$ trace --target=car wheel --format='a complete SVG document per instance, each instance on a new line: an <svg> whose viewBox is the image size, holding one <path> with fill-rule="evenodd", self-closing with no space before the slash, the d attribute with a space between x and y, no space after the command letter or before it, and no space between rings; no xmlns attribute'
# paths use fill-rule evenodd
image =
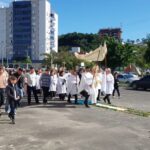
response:
<svg viewBox="0 0 150 150"><path fill-rule="evenodd" d="M134 90L137 90L138 88L136 84L137 83L133 83L132 87L133 87Z"/></svg>

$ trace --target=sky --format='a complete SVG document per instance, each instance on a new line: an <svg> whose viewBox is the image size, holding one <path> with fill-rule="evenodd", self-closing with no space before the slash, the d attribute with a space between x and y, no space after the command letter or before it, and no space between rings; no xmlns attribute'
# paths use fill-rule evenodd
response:
<svg viewBox="0 0 150 150"><path fill-rule="evenodd" d="M121 27L123 32L123 39L125 40L129 39L133 40L145 38L150 31L150 0L50 0L52 7L53 10L58 13L59 17L59 35L73 32L90 33L97 33L100 29L104 28L108 28ZM0 3L7 3L11 0L0 0Z"/></svg>

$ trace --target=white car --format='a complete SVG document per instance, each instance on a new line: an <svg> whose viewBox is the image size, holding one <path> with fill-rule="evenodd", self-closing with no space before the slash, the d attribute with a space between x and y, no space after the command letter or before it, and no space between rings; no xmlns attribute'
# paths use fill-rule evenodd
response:
<svg viewBox="0 0 150 150"><path fill-rule="evenodd" d="M136 80L139 80L140 79L137 75L133 74L129 73L131 74L127 74L123 73L125 74L119 74L118 77L119 82L126 83L131 83Z"/></svg>

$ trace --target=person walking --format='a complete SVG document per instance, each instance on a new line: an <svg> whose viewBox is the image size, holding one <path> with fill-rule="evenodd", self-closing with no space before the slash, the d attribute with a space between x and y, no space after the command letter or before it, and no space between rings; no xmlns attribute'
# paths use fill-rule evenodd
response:
<svg viewBox="0 0 150 150"><path fill-rule="evenodd" d="M42 74L40 80L40 84L43 91L43 104L47 104L47 98L49 95L49 90L51 82L51 78L49 73L49 69L47 69L46 68L45 73Z"/></svg>
<svg viewBox="0 0 150 150"><path fill-rule="evenodd" d="M120 93L119 86L118 73L116 71L114 75L114 81L115 79L114 84L113 97L115 96L115 93L117 90L118 98L120 98Z"/></svg>
<svg viewBox="0 0 150 150"><path fill-rule="evenodd" d="M75 104L79 103L78 102L78 90L79 82L80 80L78 75L76 71L77 70L73 70L72 69L71 74L68 78L67 83L67 91L68 99L68 103L71 103L71 96L74 96L75 98Z"/></svg>
<svg viewBox="0 0 150 150"><path fill-rule="evenodd" d="M12 75L15 76L17 79L17 83L16 83L18 87L20 94L20 100L17 101L17 105L20 106L21 97L22 99L24 95L24 80L23 69L22 68L18 68L17 72L16 72Z"/></svg>
<svg viewBox="0 0 150 150"><path fill-rule="evenodd" d="M108 68L106 70L106 95L103 99L106 104L106 99L109 105L110 104L111 104L110 100L110 96L112 95L114 88L114 78L111 72L111 70L112 69Z"/></svg>
<svg viewBox="0 0 150 150"><path fill-rule="evenodd" d="M8 116L11 120L13 125L14 123L15 125L15 115L16 107L16 103L20 98L20 92L18 87L16 83L17 83L17 78L15 76L11 76L9 79L9 83L6 88L6 92L8 103L10 107L10 110Z"/></svg>
<svg viewBox="0 0 150 150"><path fill-rule="evenodd" d="M89 108L88 102L90 95L92 95L91 91L92 92L93 91L92 87L93 81L93 76L91 72L90 73L90 68L88 67L86 67L86 71L82 73L81 80L79 87L79 88L78 92L84 97L85 97L84 103L87 108Z"/></svg>
<svg viewBox="0 0 150 150"><path fill-rule="evenodd" d="M38 103L39 105L39 100L37 94L36 87L37 77L35 71L36 70L32 67L31 66L30 71L26 76L27 82L27 89L28 101L28 105L32 104L31 103L31 93L33 92L34 97L37 105Z"/></svg>
<svg viewBox="0 0 150 150"><path fill-rule="evenodd" d="M67 82L67 81L63 70L62 69L59 73L57 85L57 92L59 95L60 100L64 101L65 99L66 94L66 90L67 86L66 88Z"/></svg>
<svg viewBox="0 0 150 150"><path fill-rule="evenodd" d="M8 74L5 70L1 64L0 66L0 117L1 115L1 108L4 103L5 99L5 90L7 85L8 79Z"/></svg>
<svg viewBox="0 0 150 150"><path fill-rule="evenodd" d="M55 68L54 70L53 68L50 73L51 81L50 87L49 92L50 90L50 95L51 99L55 98L56 94L57 83L58 79L56 72Z"/></svg>

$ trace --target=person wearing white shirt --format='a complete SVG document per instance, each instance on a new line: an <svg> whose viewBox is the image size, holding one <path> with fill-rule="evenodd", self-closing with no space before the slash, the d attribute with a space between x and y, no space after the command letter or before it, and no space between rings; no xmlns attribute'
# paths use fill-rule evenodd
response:
<svg viewBox="0 0 150 150"><path fill-rule="evenodd" d="M111 104L110 100L110 96L112 95L114 88L114 78L111 72L111 70L112 69L108 68L106 70L106 95L103 99L105 103L107 99L108 104Z"/></svg>
<svg viewBox="0 0 150 150"><path fill-rule="evenodd" d="M57 85L57 92L59 95L60 100L65 100L66 92L66 82L67 84L66 78L64 72L65 71L60 71L59 73Z"/></svg>
<svg viewBox="0 0 150 150"><path fill-rule="evenodd" d="M49 88L50 93L50 97L53 99L56 95L56 91L58 78L55 70L51 70L50 75L51 79L50 90Z"/></svg>
<svg viewBox="0 0 150 150"><path fill-rule="evenodd" d="M101 69L99 69L98 78L98 82L97 91L98 89L97 101L100 101L101 92L102 84L103 75L102 74Z"/></svg>
<svg viewBox="0 0 150 150"><path fill-rule="evenodd" d="M92 96L93 89L92 88L93 80L93 76L90 71L90 68L87 67L85 72L82 73L81 82L80 83L78 92L84 97L85 97L85 99L84 103L87 108L89 108L88 101L88 100L90 96L91 94Z"/></svg>
<svg viewBox="0 0 150 150"><path fill-rule="evenodd" d="M31 103L31 92L33 92L34 97L37 105L38 103L39 105L39 100L37 94L36 88L37 76L33 67L31 67L30 70L30 72L27 77L27 89L28 101L28 105L32 104Z"/></svg>
<svg viewBox="0 0 150 150"><path fill-rule="evenodd" d="M79 76L78 76L76 71L74 70L72 70L71 73L72 74L68 77L67 82L67 91L68 99L68 103L72 103L71 102L70 98L71 100L71 96L75 96L75 104L77 104L78 98L78 92L79 80L80 82Z"/></svg>

